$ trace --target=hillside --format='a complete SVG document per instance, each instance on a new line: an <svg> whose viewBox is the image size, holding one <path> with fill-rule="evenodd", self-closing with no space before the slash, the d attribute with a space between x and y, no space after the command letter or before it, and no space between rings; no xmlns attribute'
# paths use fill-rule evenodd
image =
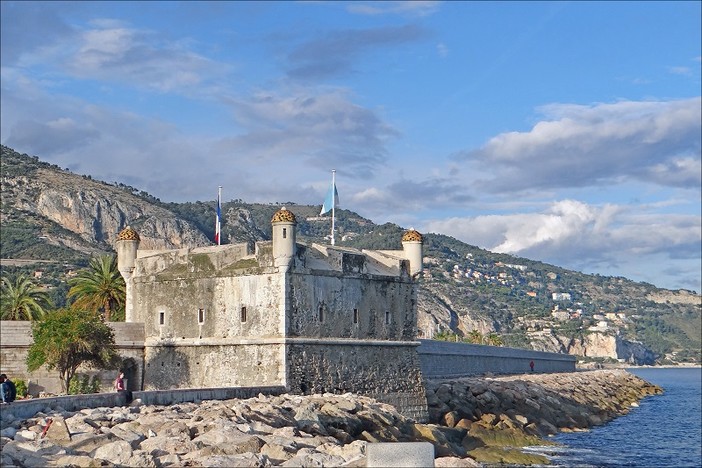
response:
<svg viewBox="0 0 702 468"><path fill-rule="evenodd" d="M441 234L425 234L425 270L419 281L419 337L456 334L458 338L496 333L507 345L576 354L587 360L620 360L641 364L681 362L700 362L701 331L700 296L690 291L670 291L623 278L589 275L518 257L486 251ZM127 223L139 230L144 248L172 248L207 245L213 237L215 202L164 203L144 192L120 183L109 184L69 172L3 146L1 159L2 205L0 216L0 252L3 276L22 270L41 275L41 281L50 286L57 303L65 292L64 276L85 263L91 254L111 251L116 234ZM280 203L256 204L235 200L223 204L222 236L225 243L253 242L271 238L270 220ZM337 245L361 248L399 249L402 227L392 224L377 225L350 210L337 210ZM330 224L328 217L319 218L319 206L298 205L287 201L284 205L297 215L300 242L328 242ZM30 264L28 260L51 262Z"/></svg>

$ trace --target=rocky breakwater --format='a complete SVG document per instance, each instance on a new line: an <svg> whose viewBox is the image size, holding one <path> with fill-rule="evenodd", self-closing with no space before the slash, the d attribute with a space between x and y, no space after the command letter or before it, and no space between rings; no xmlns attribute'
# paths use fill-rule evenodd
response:
<svg viewBox="0 0 702 468"><path fill-rule="evenodd" d="M526 454L514 448L549 443L545 438L560 431L581 431L607 422L618 416L625 414L644 397L662 393L662 389L623 370L597 370L581 372L554 374L533 374L491 377L482 377L426 382L430 421L452 428L466 430L466 435L460 443L470 457L485 463L512 463L516 464L547 463L547 458Z"/></svg>
<svg viewBox="0 0 702 468"><path fill-rule="evenodd" d="M85 409L74 413L57 408L49 408L29 419L21 420L2 415L6 425L1 429L1 467L36 467L59 466L85 467L100 466L151 467L184 466L226 467L259 466L366 466L365 448L368 443L382 441L430 441L436 446L436 466L480 466L469 458L462 460L466 450L461 448L460 441L465 431L433 425L418 424L400 415L393 407L362 396L325 394L308 396L262 396L245 400L207 401L162 406L144 405L137 400L128 407ZM11 412L11 406L2 409Z"/></svg>
<svg viewBox="0 0 702 468"><path fill-rule="evenodd" d="M435 466L478 466L482 464L547 464L545 457L521 452L518 447L548 443L543 438L560 430L582 430L625 413L644 396L659 393L660 389L622 370L598 370L579 373L470 378L426 382L431 423L419 424L400 415L394 407L363 396L344 394L260 396L246 400L206 401L165 406L146 405L137 400L125 407L85 409L73 413L57 407L48 408L28 419L11 418L12 405L3 408L3 425L0 429L0 467L72 466L76 467L107 466L147 467L188 466L226 467L239 466L366 466L366 447L368 443L429 441L435 448Z"/></svg>

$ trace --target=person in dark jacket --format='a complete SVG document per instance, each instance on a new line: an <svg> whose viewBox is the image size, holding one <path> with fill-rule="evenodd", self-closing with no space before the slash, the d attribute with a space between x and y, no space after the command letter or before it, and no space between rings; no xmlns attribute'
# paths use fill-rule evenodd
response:
<svg viewBox="0 0 702 468"><path fill-rule="evenodd" d="M14 401L16 397L16 388L14 383L4 374L0 374L0 398L2 399L2 403L10 403Z"/></svg>

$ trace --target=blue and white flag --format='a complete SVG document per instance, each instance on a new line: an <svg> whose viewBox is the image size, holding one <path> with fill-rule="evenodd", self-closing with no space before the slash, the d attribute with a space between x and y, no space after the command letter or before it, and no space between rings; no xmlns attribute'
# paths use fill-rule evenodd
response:
<svg viewBox="0 0 702 468"><path fill-rule="evenodd" d="M217 245L221 245L221 185L218 189L218 194L216 210L215 232L214 237L215 242Z"/></svg>
<svg viewBox="0 0 702 468"><path fill-rule="evenodd" d="M324 201L323 205L321 209L320 216L330 211L334 208L338 207L339 202L338 193L334 182L333 182L329 189L328 193Z"/></svg>

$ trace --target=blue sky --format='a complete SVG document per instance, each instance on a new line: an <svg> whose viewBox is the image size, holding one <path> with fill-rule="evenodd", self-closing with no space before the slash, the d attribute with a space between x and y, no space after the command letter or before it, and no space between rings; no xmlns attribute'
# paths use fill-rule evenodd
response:
<svg viewBox="0 0 702 468"><path fill-rule="evenodd" d="M224 201L322 203L334 168L342 206L378 223L391 222L425 232L444 233L471 244L590 273L623 276L663 287L702 290L701 33L699 2L14 2L1 1L1 138L4 145L93 178L132 185L167 201L213 200L221 184Z"/></svg>

